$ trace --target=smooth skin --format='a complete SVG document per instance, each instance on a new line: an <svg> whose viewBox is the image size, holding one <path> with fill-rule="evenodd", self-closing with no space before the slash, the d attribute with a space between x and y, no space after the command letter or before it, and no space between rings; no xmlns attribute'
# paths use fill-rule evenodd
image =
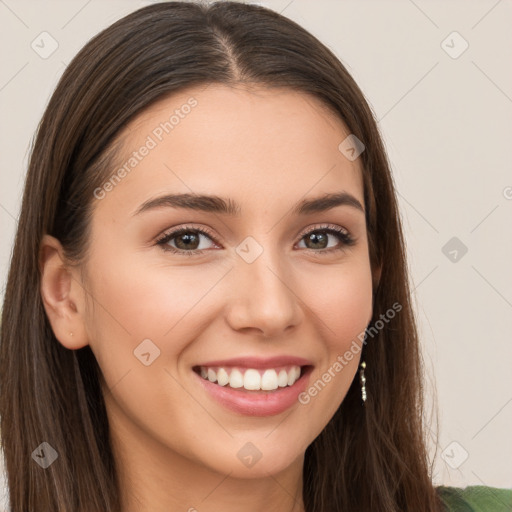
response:
<svg viewBox="0 0 512 512"><path fill-rule="evenodd" d="M147 109L127 126L120 136L124 146L117 158L121 167L164 120L193 97L198 102L126 176L100 199L94 198L89 258L81 268L70 267L56 238L45 235L41 248L41 295L57 341L72 351L89 344L102 370L104 394L122 485L123 511L274 512L302 512L302 473L305 449L318 436L340 406L358 370L359 353L305 406L298 402L282 414L264 417L242 416L211 400L191 368L201 362L244 356L293 355L309 359L314 366L309 385L318 380L353 343L370 322L372 313L372 279L364 212L345 204L323 212L299 216L291 213L297 202L327 193L348 192L365 205L360 158L350 162L337 148L349 133L341 121L326 110L317 99L296 91L210 84L174 94ZM168 193L211 194L239 202L241 213L236 216L166 206L134 214L144 202ZM182 251L178 254L166 250L156 240L176 227L206 228L213 236L200 235L199 254L189 255L182 236L167 242L167 247ZM347 230L356 241L350 248L332 233L324 245L312 245L304 235L327 224ZM133 353L148 338L161 352L147 367ZM242 258L236 249L249 236L263 249L251 264ZM249 442L262 454L257 463L247 468L236 454Z"/></svg>

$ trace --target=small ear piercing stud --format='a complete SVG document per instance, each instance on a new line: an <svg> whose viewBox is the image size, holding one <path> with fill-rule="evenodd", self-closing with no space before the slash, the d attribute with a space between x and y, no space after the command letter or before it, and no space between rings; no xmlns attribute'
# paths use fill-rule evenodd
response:
<svg viewBox="0 0 512 512"><path fill-rule="evenodd" d="M73 332L69 332L69 335L72 336L73 336Z"/></svg>

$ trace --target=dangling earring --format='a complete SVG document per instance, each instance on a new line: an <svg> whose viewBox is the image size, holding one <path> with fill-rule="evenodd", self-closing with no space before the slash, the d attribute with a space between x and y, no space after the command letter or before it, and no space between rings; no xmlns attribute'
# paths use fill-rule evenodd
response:
<svg viewBox="0 0 512 512"><path fill-rule="evenodd" d="M366 380L364 372L366 365L365 361L362 361L360 365L360 375L361 393L363 402L363 406L366 400L367 396L365 384Z"/></svg>

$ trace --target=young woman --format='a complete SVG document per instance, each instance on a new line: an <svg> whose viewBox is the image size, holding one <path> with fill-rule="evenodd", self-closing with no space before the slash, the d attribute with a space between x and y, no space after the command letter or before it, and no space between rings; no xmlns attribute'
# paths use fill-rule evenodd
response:
<svg viewBox="0 0 512 512"><path fill-rule="evenodd" d="M419 345L407 282L404 244L390 171L376 124L359 88L336 57L314 37L285 17L261 7L228 2L212 4L169 2L144 8L118 21L89 42L67 68L45 112L33 147L3 309L0 355L0 417L12 512L259 511L300 512L469 510L471 496L481 489L434 488L426 450ZM483 488L475 500L489 510L505 510L511 495L504 490Z"/></svg>

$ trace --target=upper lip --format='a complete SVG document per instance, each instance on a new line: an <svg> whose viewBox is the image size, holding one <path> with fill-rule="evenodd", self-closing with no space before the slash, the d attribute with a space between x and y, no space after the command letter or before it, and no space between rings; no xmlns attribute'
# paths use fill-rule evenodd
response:
<svg viewBox="0 0 512 512"><path fill-rule="evenodd" d="M266 369L284 366L307 366L312 365L312 362L306 359L294 356L283 355L266 358L254 356L245 356L229 359L210 361L202 363L196 366L211 367L238 367L260 369Z"/></svg>

